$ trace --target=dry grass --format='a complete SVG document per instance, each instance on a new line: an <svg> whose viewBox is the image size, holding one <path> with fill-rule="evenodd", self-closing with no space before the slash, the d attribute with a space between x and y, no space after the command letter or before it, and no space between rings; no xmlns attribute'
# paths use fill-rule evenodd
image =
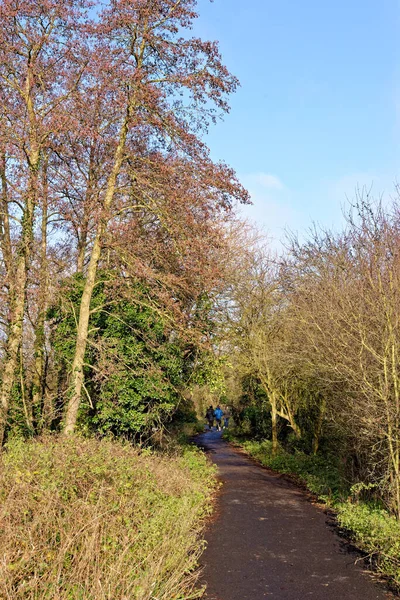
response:
<svg viewBox="0 0 400 600"><path fill-rule="evenodd" d="M205 514L208 510L213 481L210 467L203 456L194 450L186 450L182 456L166 456L140 453L131 447L116 442L81 439L62 439L54 437L26 443L13 443L0 459L0 599L115 600L173 600L195 598L196 564L202 549L200 534Z"/></svg>

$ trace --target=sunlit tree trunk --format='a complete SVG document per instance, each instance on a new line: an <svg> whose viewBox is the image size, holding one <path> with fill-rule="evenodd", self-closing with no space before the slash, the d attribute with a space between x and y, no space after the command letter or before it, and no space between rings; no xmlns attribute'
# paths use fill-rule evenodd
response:
<svg viewBox="0 0 400 600"><path fill-rule="evenodd" d="M9 335L6 346L5 359L3 367L3 372L0 390L0 445L3 441L7 418L11 393L14 381L18 358L18 354L22 339L24 313L25 307L27 276L29 261L31 253L33 219L34 213L34 184L37 178L36 169L39 160L35 158L35 165L32 169L31 191L28 195L23 216L22 233L21 242L17 251L17 259L14 289L14 298L12 304Z"/></svg>
<svg viewBox="0 0 400 600"><path fill-rule="evenodd" d="M271 379L269 374L265 375L259 374L260 379L269 401L271 409L271 428L272 450L272 455L276 457L278 450L278 442L277 421L278 417L277 402L277 395L275 391L271 385Z"/></svg>
<svg viewBox="0 0 400 600"><path fill-rule="evenodd" d="M38 297L37 316L35 327L34 360L34 369L32 385L32 404L33 412L39 431L42 427L42 408L45 383L45 375L44 371L45 363L45 324L49 289L48 291L49 280L47 250L48 205L47 159L43 166L42 203L41 228L41 238L39 264L40 265Z"/></svg>
<svg viewBox="0 0 400 600"><path fill-rule="evenodd" d="M279 402L278 416L286 420L293 431L297 439L301 439L301 430L296 421L292 410L290 406L290 394L291 392L285 389L282 393L281 391L278 392Z"/></svg>
<svg viewBox="0 0 400 600"><path fill-rule="evenodd" d="M26 424L28 431L33 432L34 428L33 421L32 405L29 398L27 396L26 391L24 369L24 365L22 348L21 346L19 354L19 361L20 389L21 397Z"/></svg>
<svg viewBox="0 0 400 600"><path fill-rule="evenodd" d="M4 150L0 154L0 177L1 185L0 208L0 246L5 269L6 279L6 286L8 290L9 301L11 302L12 294L12 288L13 278L12 274L13 266L13 258L11 238L9 213L8 190L6 167L6 154Z"/></svg>
<svg viewBox="0 0 400 600"><path fill-rule="evenodd" d="M115 153L113 169L108 180L103 206L103 214L100 218L92 249L80 306L75 351L72 368L72 394L67 407L64 430L64 434L71 434L75 430L84 380L83 366L87 343L90 312L90 305L94 287L96 282L97 269L101 255L101 250L103 238L106 228L108 215L114 196L118 176L122 165L128 129L128 121L129 115L127 115L122 126L118 145Z"/></svg>
<svg viewBox="0 0 400 600"><path fill-rule="evenodd" d="M270 397L271 411L271 426L272 448L272 455L275 457L278 451L278 444L277 421L277 414L276 397L273 392Z"/></svg>
<svg viewBox="0 0 400 600"><path fill-rule="evenodd" d="M90 220L93 203L93 196L95 189L95 147L93 143L90 150L89 166L88 169L88 180L83 209L82 222L81 222L78 236L77 251L77 273L83 273L88 240Z"/></svg>
<svg viewBox="0 0 400 600"><path fill-rule="evenodd" d="M0 446L3 442L12 390L18 363L18 353L22 342L23 324L26 296L27 277L32 249L34 211L36 203L40 154L37 133L36 117L31 94L34 83L31 68L28 68L25 90L25 99L30 128L29 137L30 146L28 155L29 171L29 180L25 203L23 208L21 237L16 254L16 262L10 320L10 327L6 348L0 392Z"/></svg>

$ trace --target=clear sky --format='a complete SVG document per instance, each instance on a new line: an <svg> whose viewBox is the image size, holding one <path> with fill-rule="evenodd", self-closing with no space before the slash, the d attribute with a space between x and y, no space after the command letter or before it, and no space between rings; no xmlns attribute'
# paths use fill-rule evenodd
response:
<svg viewBox="0 0 400 600"><path fill-rule="evenodd" d="M211 131L207 139L214 159L222 159L235 168L240 178L252 194L254 205L245 209L245 214L262 226L277 240L285 228L303 231L314 221L327 226L340 226L341 208L347 197L353 198L356 186L372 186L375 194L393 194L394 182L398 180L400 163L399 76L400 5L398 0L213 0L199 0L200 17L195 32L205 38L219 40L224 62L240 80L241 87L231 100L231 113Z"/></svg>

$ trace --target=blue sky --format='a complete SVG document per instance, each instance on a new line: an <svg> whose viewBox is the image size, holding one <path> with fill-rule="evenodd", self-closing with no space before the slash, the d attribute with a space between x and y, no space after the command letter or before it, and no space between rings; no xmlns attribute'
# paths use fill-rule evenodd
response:
<svg viewBox="0 0 400 600"><path fill-rule="evenodd" d="M195 32L205 38L219 40L224 62L240 80L241 87L231 100L231 111L224 121L211 130L207 140L214 158L224 160L233 167L252 194L254 205L244 210L245 215L264 227L276 241L286 227L303 232L313 221L337 228L342 221L341 208L348 197L353 198L356 186L373 186L373 193L390 195L398 178L400 153L399 91L399 70L400 8L398 0L268 0L199 0L200 17Z"/></svg>

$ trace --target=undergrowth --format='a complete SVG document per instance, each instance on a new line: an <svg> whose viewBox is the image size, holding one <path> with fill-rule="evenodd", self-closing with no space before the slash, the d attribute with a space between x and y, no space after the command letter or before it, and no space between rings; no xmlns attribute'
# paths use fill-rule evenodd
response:
<svg viewBox="0 0 400 600"><path fill-rule="evenodd" d="M291 453L280 447L276 456L272 456L272 443L268 440L263 441L247 440L230 432L225 432L224 437L243 448L251 456L263 465L277 472L293 476L335 511L339 525L346 530L347 535L358 548L366 553L374 567L383 575L389 578L395 588L400 592L400 523L384 509L373 503L363 502L359 499L359 488L369 488L360 483L352 487L345 481L338 458L334 456L313 456L300 451Z"/></svg>
<svg viewBox="0 0 400 600"><path fill-rule="evenodd" d="M359 548L366 552L371 562L380 572L391 580L398 591L400 591L400 523L385 510L362 503L356 504L342 502L336 506L339 524L347 530L350 537Z"/></svg>
<svg viewBox="0 0 400 600"><path fill-rule="evenodd" d="M0 597L5 600L56 600L186 600L199 597L195 589L197 562L203 548L200 535L210 504L214 484L213 469L200 452L191 447L169 455L137 450L127 444L90 439L49 437L36 441L11 443L0 459Z"/></svg>
<svg viewBox="0 0 400 600"><path fill-rule="evenodd" d="M264 465L278 472L297 476L304 485L313 493L330 506L345 496L348 492L348 487L345 483L341 474L338 460L335 456L326 457L310 455L300 451L290 453L280 447L276 456L272 456L272 442L268 440L262 441L247 440L240 443L246 452Z"/></svg>

